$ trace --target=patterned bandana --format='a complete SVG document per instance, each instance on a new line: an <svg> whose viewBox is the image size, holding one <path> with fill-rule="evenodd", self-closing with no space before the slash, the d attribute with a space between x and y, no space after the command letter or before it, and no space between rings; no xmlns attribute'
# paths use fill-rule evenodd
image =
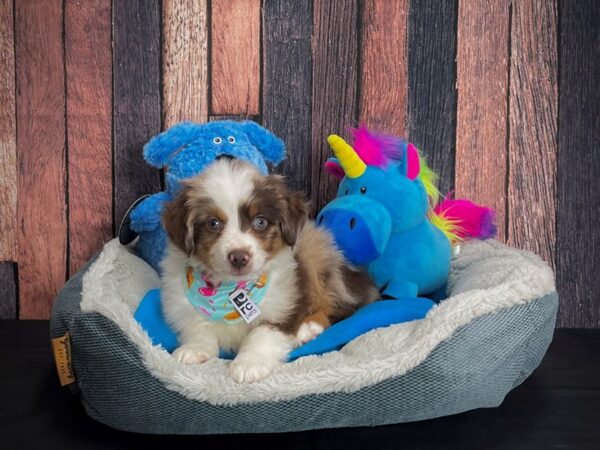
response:
<svg viewBox="0 0 600 450"><path fill-rule="evenodd" d="M251 280L235 282L218 283L216 284L211 281L206 271L199 272L191 266L186 264L183 281L186 294L189 301L196 310L208 319L212 321L223 321L228 324L235 324L244 320L230 301L229 296L238 289L243 289L250 300L257 306L262 302L269 284L269 280L265 272L256 280Z"/></svg>

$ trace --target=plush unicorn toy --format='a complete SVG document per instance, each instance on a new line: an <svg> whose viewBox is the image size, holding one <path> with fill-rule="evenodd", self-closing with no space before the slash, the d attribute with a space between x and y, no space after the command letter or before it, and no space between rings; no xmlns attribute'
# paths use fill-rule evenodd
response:
<svg viewBox="0 0 600 450"><path fill-rule="evenodd" d="M337 198L325 206L317 217L317 223L328 228L347 259L355 265L366 267L385 297L396 299L423 296L439 299L444 297L453 244L470 237L487 238L495 236L494 211L465 200L445 200L435 207L439 194L435 186L435 176L420 156L415 146L399 138L372 134L365 127L354 131L354 149L337 135L329 136L328 141L336 156L327 161L326 169L338 178L343 178L339 186Z"/></svg>

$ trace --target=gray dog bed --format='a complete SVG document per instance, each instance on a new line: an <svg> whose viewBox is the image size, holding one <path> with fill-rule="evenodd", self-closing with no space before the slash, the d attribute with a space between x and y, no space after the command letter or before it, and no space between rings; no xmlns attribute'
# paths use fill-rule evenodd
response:
<svg viewBox="0 0 600 450"><path fill-rule="evenodd" d="M283 432L320 428L375 425L421 420L458 413L477 408L498 406L509 391L521 383L539 364L552 338L558 303L553 274L549 267L534 254L509 248L495 241L476 241L463 245L461 253L453 259L449 287L450 297L432 309L424 319L374 330L354 340L339 351L301 358L284 366L262 381L246 385L233 383L227 372L228 360L214 359L202 365L185 365L176 361L164 349L152 345L147 335L133 319L133 312L145 292L160 285L156 273L144 262L115 241L111 241L92 261L67 283L55 302L51 323L51 338L70 335L72 367L77 380L69 386L79 394L89 416L115 428L142 433L201 434Z"/></svg>

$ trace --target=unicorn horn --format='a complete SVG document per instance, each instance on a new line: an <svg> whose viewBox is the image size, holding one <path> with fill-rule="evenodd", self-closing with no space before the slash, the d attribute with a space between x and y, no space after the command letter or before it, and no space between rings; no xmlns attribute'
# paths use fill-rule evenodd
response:
<svg viewBox="0 0 600 450"><path fill-rule="evenodd" d="M340 137L337 135L331 135L326 139L336 156L346 175L350 178L358 178L365 173L367 166L360 158L354 149Z"/></svg>

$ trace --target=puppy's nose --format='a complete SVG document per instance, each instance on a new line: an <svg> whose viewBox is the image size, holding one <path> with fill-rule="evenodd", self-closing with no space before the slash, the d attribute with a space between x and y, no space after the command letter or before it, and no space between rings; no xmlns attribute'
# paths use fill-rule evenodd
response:
<svg viewBox="0 0 600 450"><path fill-rule="evenodd" d="M246 266L250 260L250 256L248 252L244 250L234 250L228 254L228 258L231 265L237 268L241 268Z"/></svg>

